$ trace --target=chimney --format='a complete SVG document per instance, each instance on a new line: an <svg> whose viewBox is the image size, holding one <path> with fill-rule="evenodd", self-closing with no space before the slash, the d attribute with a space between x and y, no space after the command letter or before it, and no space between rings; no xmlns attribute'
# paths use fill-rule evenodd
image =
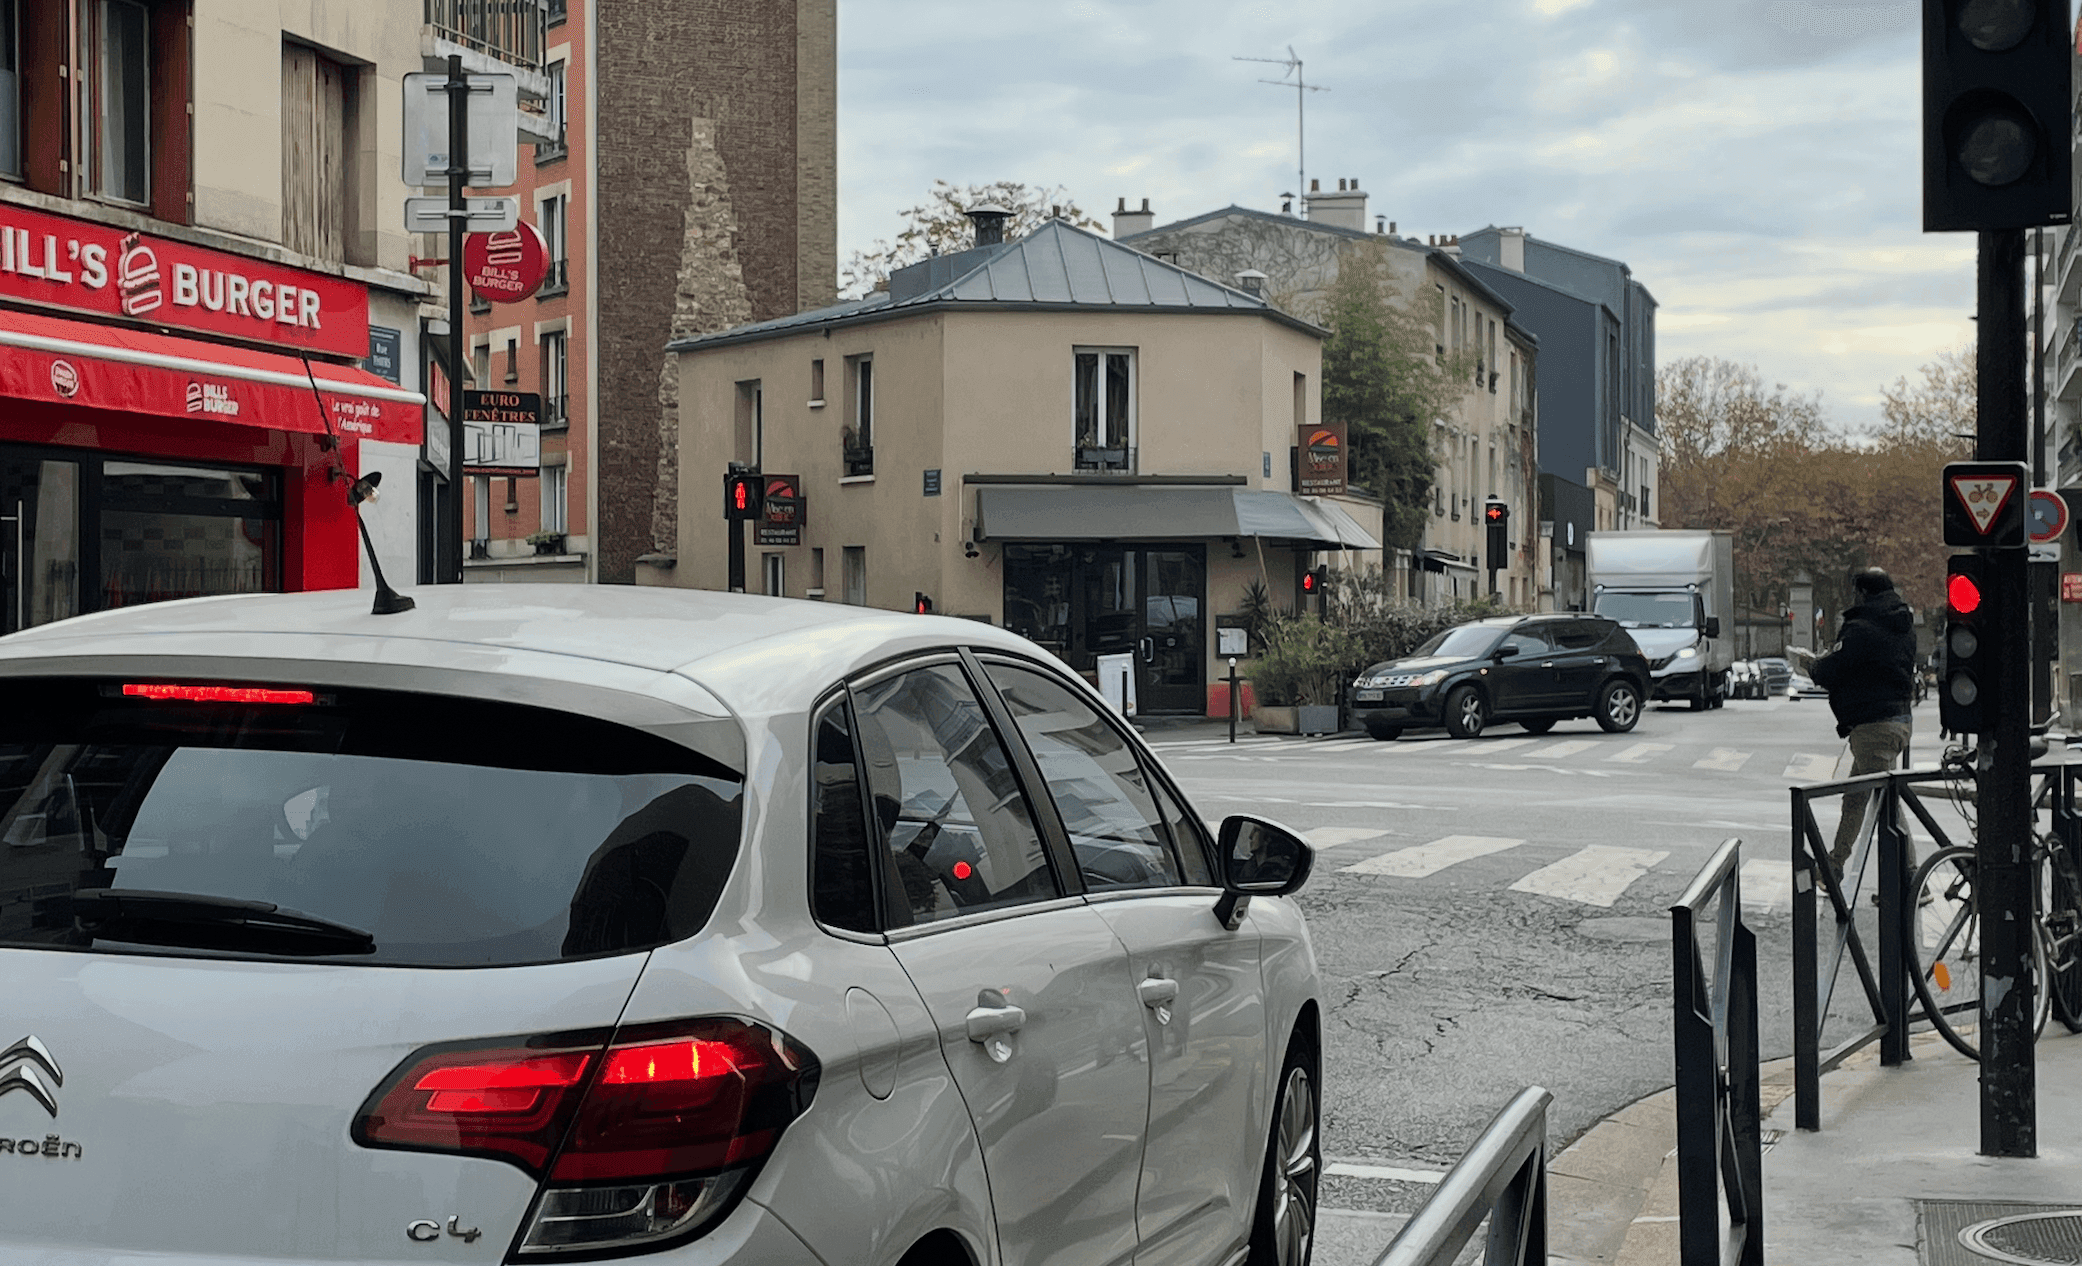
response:
<svg viewBox="0 0 2082 1266"><path fill-rule="evenodd" d="M1255 269L1247 269L1235 274L1242 290L1254 296L1262 297L1267 274Z"/></svg>
<svg viewBox="0 0 2082 1266"><path fill-rule="evenodd" d="M1508 227L1499 229L1499 263L1506 269L1523 273L1525 269L1525 249L1526 233L1522 227Z"/></svg>
<svg viewBox="0 0 2082 1266"><path fill-rule="evenodd" d="M994 204L984 204L970 209L964 213L973 223L975 230L975 247L997 246L1003 243L1005 226L1013 213L1008 209Z"/></svg>
<svg viewBox="0 0 2082 1266"><path fill-rule="evenodd" d="M1356 179L1339 178L1337 191L1328 193L1315 191L1314 186L1319 182L1311 180L1312 190L1305 204L1306 218L1311 221L1362 232L1368 228L1367 197Z"/></svg>
<svg viewBox="0 0 2082 1266"><path fill-rule="evenodd" d="M1133 211L1128 209L1125 197L1118 199L1116 211L1112 213L1113 226L1112 237L1117 241L1129 236L1149 231L1154 227L1154 216L1147 198L1142 198L1140 209Z"/></svg>

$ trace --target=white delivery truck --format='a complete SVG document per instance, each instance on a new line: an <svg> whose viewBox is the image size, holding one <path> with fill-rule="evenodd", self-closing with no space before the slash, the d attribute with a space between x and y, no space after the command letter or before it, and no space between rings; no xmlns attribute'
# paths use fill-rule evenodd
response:
<svg viewBox="0 0 2082 1266"><path fill-rule="evenodd" d="M1695 710L1721 706L1729 693L1735 630L1734 625L1732 537L1728 532L1701 530L1647 530L1639 531L1593 531L1586 535L1592 612L1619 622L1631 635L1650 664L1652 700L1688 700Z"/></svg>

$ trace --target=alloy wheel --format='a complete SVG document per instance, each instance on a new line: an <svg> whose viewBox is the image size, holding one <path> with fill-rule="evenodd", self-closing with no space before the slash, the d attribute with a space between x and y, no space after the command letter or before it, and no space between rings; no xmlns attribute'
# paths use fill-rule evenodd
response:
<svg viewBox="0 0 2082 1266"><path fill-rule="evenodd" d="M1316 1109L1312 1083L1306 1068L1291 1068L1283 1087L1277 1140L1274 1204L1274 1243L1281 1266L1299 1266L1308 1261L1315 1220L1316 1172Z"/></svg>
<svg viewBox="0 0 2082 1266"><path fill-rule="evenodd" d="M1611 691L1607 700L1607 715L1613 725L1622 730L1632 725L1637 718L1639 707L1639 698L1633 691L1624 687Z"/></svg>
<svg viewBox="0 0 2082 1266"><path fill-rule="evenodd" d="M1460 730L1470 737L1479 736L1485 725L1484 705L1481 696L1473 689L1467 689L1462 692L1457 711Z"/></svg>

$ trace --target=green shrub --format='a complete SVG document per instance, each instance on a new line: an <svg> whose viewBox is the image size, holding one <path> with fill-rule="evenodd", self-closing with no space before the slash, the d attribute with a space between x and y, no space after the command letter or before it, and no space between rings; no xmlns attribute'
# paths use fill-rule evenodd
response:
<svg viewBox="0 0 2082 1266"><path fill-rule="evenodd" d="M1247 670L1259 703L1269 706L1336 705L1342 683L1350 676L1349 666L1359 654L1352 631L1310 615L1276 615L1268 617L1262 631L1263 649Z"/></svg>

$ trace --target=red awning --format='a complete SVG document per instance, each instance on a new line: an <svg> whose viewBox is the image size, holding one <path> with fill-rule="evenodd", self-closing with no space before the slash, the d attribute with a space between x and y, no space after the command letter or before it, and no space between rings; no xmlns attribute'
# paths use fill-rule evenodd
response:
<svg viewBox="0 0 2082 1266"><path fill-rule="evenodd" d="M324 434L330 428L341 436L418 445L423 439L424 397L361 370L261 351L13 311L0 311L0 396L175 418L190 418L285 431Z"/></svg>

